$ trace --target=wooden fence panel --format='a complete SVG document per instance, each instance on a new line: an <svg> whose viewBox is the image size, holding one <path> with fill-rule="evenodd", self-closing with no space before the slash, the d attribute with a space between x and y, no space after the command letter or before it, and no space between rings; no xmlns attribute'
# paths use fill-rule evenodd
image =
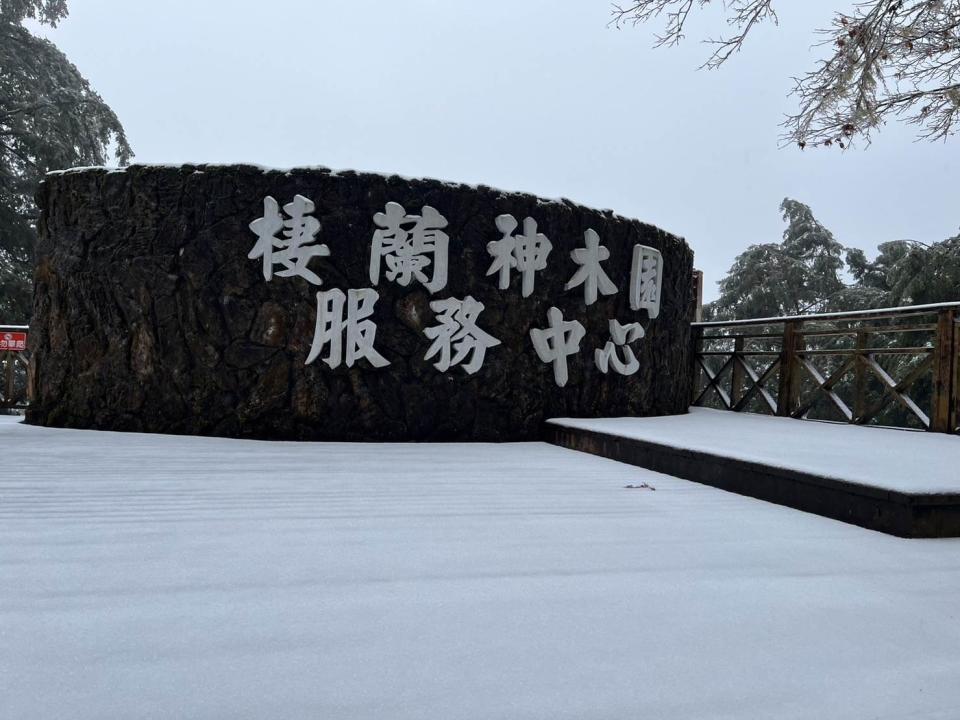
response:
<svg viewBox="0 0 960 720"><path fill-rule="evenodd" d="M837 416L853 424L889 423L947 433L960 432L960 302L854 312L694 323L694 404L718 403L724 409L743 412L757 398L761 408L783 417L806 419L822 404ZM776 398L764 387L778 373ZM752 364L761 358L765 363L762 372Z"/></svg>

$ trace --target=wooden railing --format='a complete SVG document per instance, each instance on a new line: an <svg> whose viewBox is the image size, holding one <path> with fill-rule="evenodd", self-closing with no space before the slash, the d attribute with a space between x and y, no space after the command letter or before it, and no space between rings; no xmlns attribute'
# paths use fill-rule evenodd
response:
<svg viewBox="0 0 960 720"><path fill-rule="evenodd" d="M835 420L860 425L888 425L955 434L960 428L960 302L863 311L694 323L694 405L706 405L733 411L750 411L803 419Z"/></svg>
<svg viewBox="0 0 960 720"><path fill-rule="evenodd" d="M6 350L4 344L0 343L0 410L23 409L27 407L27 387L28 355L26 351L20 350ZM29 326L9 325L0 325L0 339L6 334L14 334L19 335L27 333Z"/></svg>

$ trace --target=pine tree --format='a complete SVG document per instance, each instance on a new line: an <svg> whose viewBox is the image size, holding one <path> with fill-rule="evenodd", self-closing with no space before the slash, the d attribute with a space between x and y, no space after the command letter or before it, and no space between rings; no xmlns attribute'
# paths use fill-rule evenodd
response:
<svg viewBox="0 0 960 720"><path fill-rule="evenodd" d="M893 266L888 274L890 304L902 305L909 304L923 304L955 301L960 300L960 235L929 245L914 242L909 244L901 259Z"/></svg>
<svg viewBox="0 0 960 720"><path fill-rule="evenodd" d="M824 310L833 297L842 291L844 286L840 274L843 268L843 246L835 240L831 232L816 219L808 206L788 198L783 201L780 208L787 225L782 242L753 245L737 257L729 272L720 282L720 298L705 309L709 317L725 319L787 315Z"/></svg>
<svg viewBox="0 0 960 720"><path fill-rule="evenodd" d="M891 241L879 245L877 258L871 263L860 249L847 250L847 265L856 282L847 291L849 308L910 305L958 301L960 297L960 235L930 245L910 240Z"/></svg>
<svg viewBox="0 0 960 720"><path fill-rule="evenodd" d="M705 317L712 319L733 319L778 316L823 311L848 311L905 305L960 301L960 235L930 245L911 240L880 242L875 260L868 260L865 252L858 248L844 248L814 216L809 207L795 200L785 199L780 207L788 226L781 242L753 245L739 255L725 277L720 280L720 298L704 308ZM853 283L843 283L844 256Z"/></svg>
<svg viewBox="0 0 960 720"><path fill-rule="evenodd" d="M33 198L37 185L47 171L81 165L104 164L112 159L125 165L132 155L122 126L117 117L64 54L49 41L36 37L21 25L27 17L54 26L67 15L66 0L4 0L0 6L0 323L23 323L29 321L33 246L36 232L37 210Z"/></svg>

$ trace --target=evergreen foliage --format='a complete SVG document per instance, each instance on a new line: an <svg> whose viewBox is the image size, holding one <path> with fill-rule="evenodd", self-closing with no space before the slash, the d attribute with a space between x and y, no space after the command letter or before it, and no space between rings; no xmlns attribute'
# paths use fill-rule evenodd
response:
<svg viewBox="0 0 960 720"><path fill-rule="evenodd" d="M121 164L127 164L132 153L118 118L64 54L50 42L34 35L21 25L27 17L53 26L67 14L66 0L4 0L0 9L0 323L25 323L30 321L32 254L36 230L37 212L33 198L36 187L47 171L81 165L104 164L112 159Z"/></svg>
<svg viewBox="0 0 960 720"><path fill-rule="evenodd" d="M814 216L809 207L795 200L785 199L780 207L787 225L782 242L753 245L739 255L725 277L719 281L720 298L704 307L705 317L711 319L732 319L789 315L812 312L847 311L880 307L960 301L960 234L929 246L909 239L879 243L877 257L872 262L860 248L845 248ZM845 282L843 274L845 267L851 281Z"/></svg>
<svg viewBox="0 0 960 720"><path fill-rule="evenodd" d="M788 315L823 310L830 299L845 287L841 277L844 248L815 217L808 206L788 198L783 201L780 208L787 225L782 242L753 245L736 258L734 265L720 283L720 298L705 309L710 319L731 319L741 317L762 317Z"/></svg>

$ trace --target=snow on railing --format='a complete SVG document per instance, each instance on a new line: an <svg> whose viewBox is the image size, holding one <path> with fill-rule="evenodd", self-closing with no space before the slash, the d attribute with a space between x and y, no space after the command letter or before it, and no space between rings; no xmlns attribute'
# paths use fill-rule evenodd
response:
<svg viewBox="0 0 960 720"><path fill-rule="evenodd" d="M734 320L705 321L691 323L695 327L748 326L770 324L776 324L793 321L832 320L897 317L902 317L919 314L928 314L933 311L953 308L960 309L960 301L952 302L882 308L854 311L804 314L788 316L780 316Z"/></svg>

